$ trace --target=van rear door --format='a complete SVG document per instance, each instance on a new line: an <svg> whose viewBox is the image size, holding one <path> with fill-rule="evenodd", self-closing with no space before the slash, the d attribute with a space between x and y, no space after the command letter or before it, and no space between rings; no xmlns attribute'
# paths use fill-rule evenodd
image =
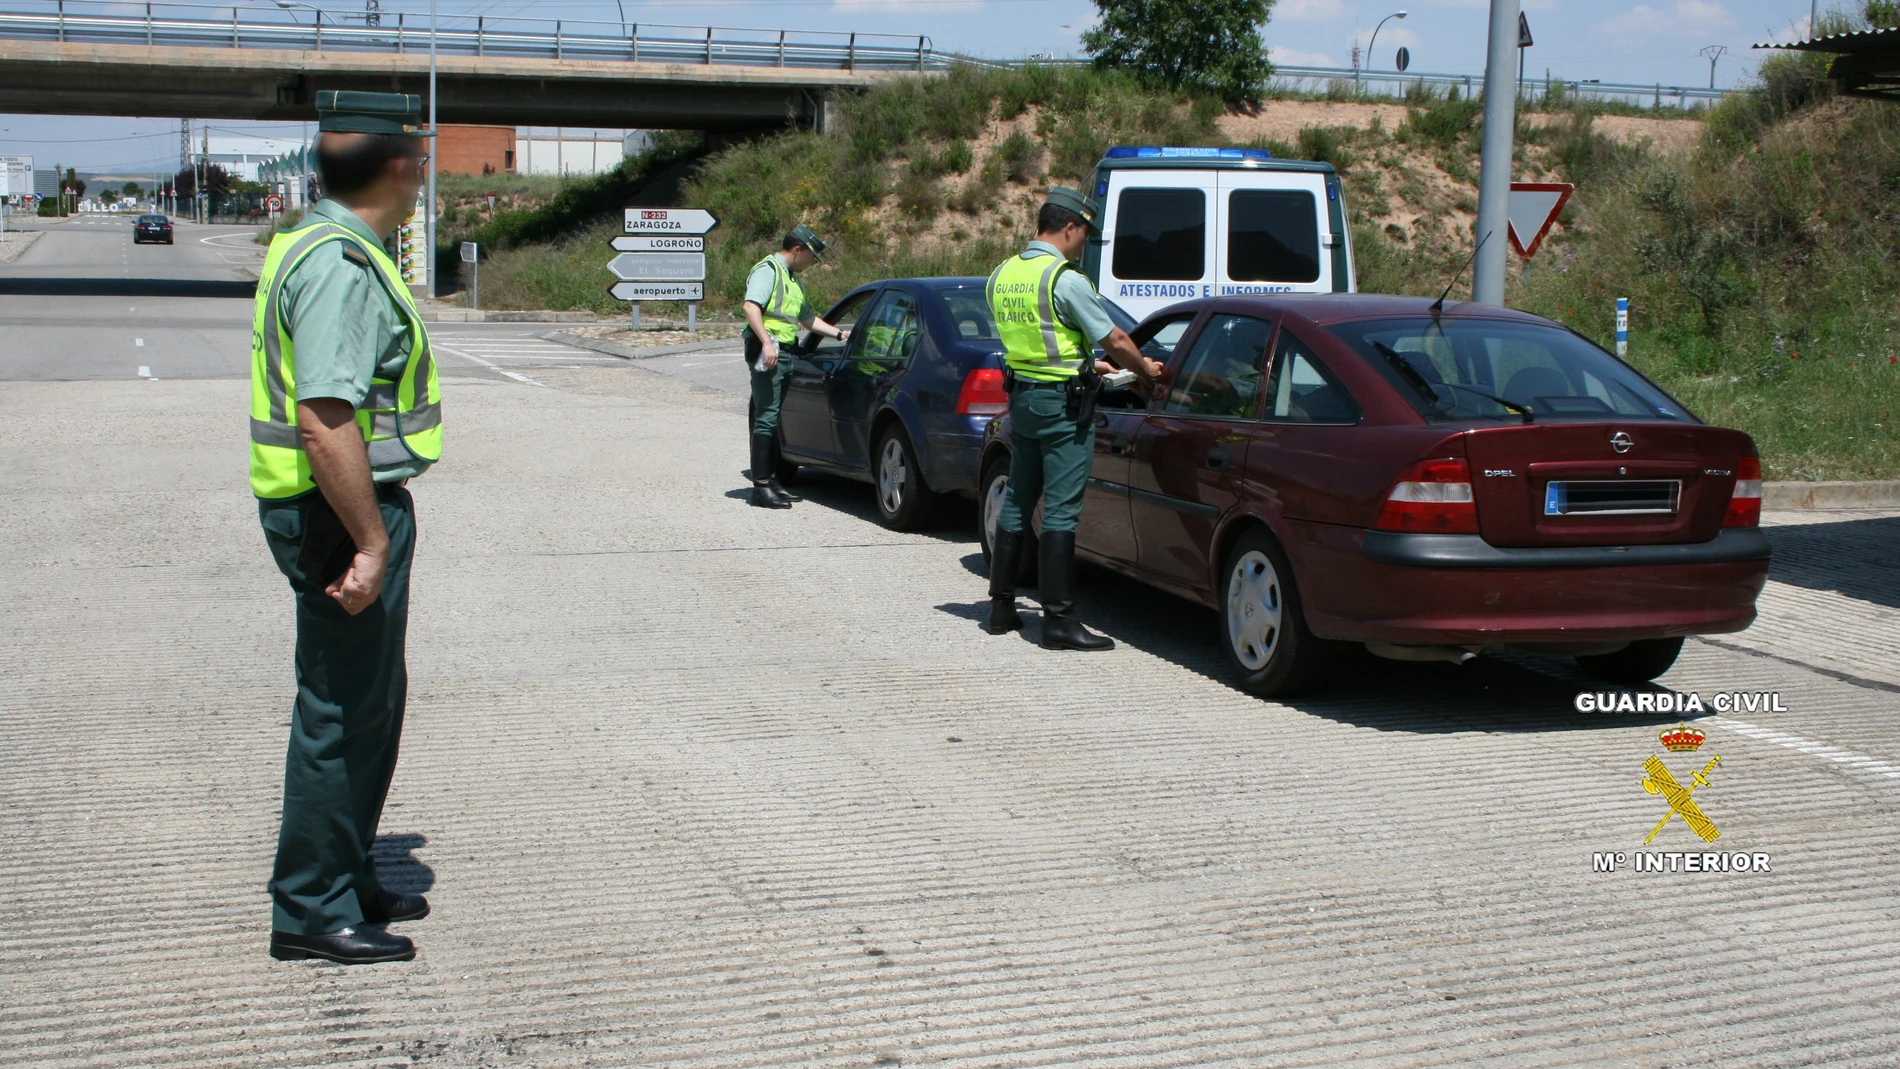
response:
<svg viewBox="0 0 1900 1069"><path fill-rule="evenodd" d="M1214 170L1163 169L1147 170L1112 170L1106 201L1098 290L1139 320L1169 304L1211 294L1216 250L1212 219L1218 189Z"/></svg>
<svg viewBox="0 0 1900 1069"><path fill-rule="evenodd" d="M1325 292L1348 289L1350 285L1335 285L1333 247L1345 237L1332 231L1325 175L1312 172L1218 170L1214 236L1215 255L1212 267L1218 295L1283 292Z"/></svg>

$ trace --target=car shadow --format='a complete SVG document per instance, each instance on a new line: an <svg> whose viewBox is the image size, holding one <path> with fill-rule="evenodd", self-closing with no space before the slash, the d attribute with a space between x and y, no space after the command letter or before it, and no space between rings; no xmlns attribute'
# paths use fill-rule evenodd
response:
<svg viewBox="0 0 1900 1069"><path fill-rule="evenodd" d="M1354 646L1346 648L1324 677L1296 697L1262 700L1318 717L1377 730L1426 734L1475 731L1532 732L1600 729L1675 723L1680 715L1579 713L1574 704L1579 692L1666 690L1653 685L1626 689L1586 677L1568 658L1508 654L1482 656L1464 665L1387 661ZM1217 613L1098 567L1081 565L1078 576L1079 611L1087 625L1132 648L1167 661L1238 691L1220 644ZM973 589L971 602L939 605L936 609L981 627L988 610L982 589ZM1019 603L1026 619L1022 639L1036 642L1041 635L1033 588L1024 588ZM962 561L973 573L984 574L982 555L973 553Z"/></svg>
<svg viewBox="0 0 1900 1069"><path fill-rule="evenodd" d="M787 485L787 489L805 499L799 505L824 507L867 522L882 529L883 525L871 484L803 467L796 483ZM921 528L904 533L922 536L953 544L969 544L978 542L975 503L957 496L940 497L932 514ZM743 497L750 493L750 477L742 470L739 474L746 483L746 489L726 495Z"/></svg>
<svg viewBox="0 0 1900 1069"><path fill-rule="evenodd" d="M1764 527L1774 552L1769 574L1771 579L1810 589L1835 592L1851 598L1893 608L1900 608L1900 518L1880 517L1836 522Z"/></svg>
<svg viewBox="0 0 1900 1069"><path fill-rule="evenodd" d="M233 281L137 278L0 278L0 295L39 296L184 297L253 299L255 295L255 281Z"/></svg>
<svg viewBox="0 0 1900 1069"><path fill-rule="evenodd" d="M425 836L412 833L378 835L371 848L371 856L375 863L379 882L388 890L400 893L423 893L431 889L435 881L435 875L432 868L415 856L415 852L428 842Z"/></svg>

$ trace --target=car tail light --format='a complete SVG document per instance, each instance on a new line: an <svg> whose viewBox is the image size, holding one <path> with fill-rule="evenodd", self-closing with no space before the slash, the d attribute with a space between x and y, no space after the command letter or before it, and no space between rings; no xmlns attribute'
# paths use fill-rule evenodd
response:
<svg viewBox="0 0 1900 1069"><path fill-rule="evenodd" d="M1480 530L1467 461L1461 458L1438 458L1420 461L1408 469L1393 486L1383 503L1373 526L1375 530L1400 532L1476 534Z"/></svg>
<svg viewBox="0 0 1900 1069"><path fill-rule="evenodd" d="M1744 456L1738 462L1736 468L1736 480L1724 520L1724 527L1759 527L1761 509L1762 487L1760 460L1757 456Z"/></svg>
<svg viewBox="0 0 1900 1069"><path fill-rule="evenodd" d="M956 413L962 415L996 415L1007 411L1009 398L1005 389L1003 370L994 368L977 368L968 373L961 387L956 406Z"/></svg>

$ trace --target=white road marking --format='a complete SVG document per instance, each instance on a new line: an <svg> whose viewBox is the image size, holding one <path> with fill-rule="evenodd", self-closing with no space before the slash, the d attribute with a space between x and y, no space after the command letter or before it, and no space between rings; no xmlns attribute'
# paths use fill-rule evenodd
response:
<svg viewBox="0 0 1900 1069"><path fill-rule="evenodd" d="M529 377L504 369L484 358L438 343L433 346L438 350L462 357L516 381L539 387L544 385Z"/></svg>
<svg viewBox="0 0 1900 1069"><path fill-rule="evenodd" d="M262 247L256 245L253 235L238 233L225 233L199 239L199 243L226 248L242 248L249 247L262 251ZM244 239L246 245L232 246L218 239L236 237Z"/></svg>
<svg viewBox="0 0 1900 1069"><path fill-rule="evenodd" d="M144 347L145 343L143 338L136 338L135 343L136 347Z"/></svg>
<svg viewBox="0 0 1900 1069"><path fill-rule="evenodd" d="M138 376L149 379L154 378L150 370L150 366L138 366Z"/></svg>
<svg viewBox="0 0 1900 1069"><path fill-rule="evenodd" d="M1900 765L1799 736L1773 730L1725 716L1717 715L1700 718L1696 724L1712 724L1746 736L1788 748L1807 755L1821 757L1836 763L1848 765L1856 771L1873 773L1891 778L1900 778Z"/></svg>

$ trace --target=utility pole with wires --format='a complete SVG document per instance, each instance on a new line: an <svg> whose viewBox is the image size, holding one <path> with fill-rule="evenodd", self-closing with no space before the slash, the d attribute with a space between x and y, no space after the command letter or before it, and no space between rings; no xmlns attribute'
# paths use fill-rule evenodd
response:
<svg viewBox="0 0 1900 1069"><path fill-rule="evenodd" d="M1710 70L1709 89L1715 89L1716 67L1718 59L1728 51L1727 47L1722 45L1711 45L1700 50L1700 54L1709 59Z"/></svg>

